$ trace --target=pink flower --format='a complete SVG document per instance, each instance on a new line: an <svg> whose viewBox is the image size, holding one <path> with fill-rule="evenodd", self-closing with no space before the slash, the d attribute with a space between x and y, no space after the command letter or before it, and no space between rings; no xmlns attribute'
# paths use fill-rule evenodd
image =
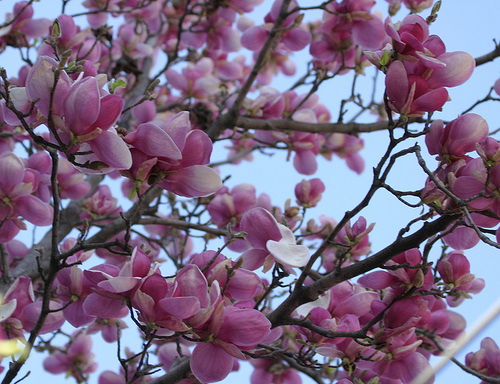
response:
<svg viewBox="0 0 500 384"><path fill-rule="evenodd" d="M175 70L171 68L166 71L165 75L168 82L172 87L182 92L183 96L189 97L193 97L197 99L205 99L212 95L217 94L220 90L220 81L213 76L214 66L213 60L209 58L203 58L195 64L191 63L188 63L187 67L183 68L181 75Z"/></svg>
<svg viewBox="0 0 500 384"><path fill-rule="evenodd" d="M303 245L297 245L295 236L289 228L277 222L275 218L264 208L257 207L252 209L245 214L242 219L240 228L247 233L246 239L254 248L247 251L241 256L244 260L243 267L252 270L256 269L263 265L265 271L269 270L275 261L281 264L290 271L294 267L301 267L306 265L309 258L309 249Z"/></svg>
<svg viewBox="0 0 500 384"><path fill-rule="evenodd" d="M53 209L50 205L44 202L31 194L37 189L37 178L33 173L26 169L23 162L13 153L7 152L0 155L0 201L2 201L0 208L0 242L4 243L10 241L16 236L20 229L26 229L25 224L20 220L18 215L36 225L45 226L52 223Z"/></svg>
<svg viewBox="0 0 500 384"><path fill-rule="evenodd" d="M127 135L124 140L135 149L132 153L134 159L131 169L124 173L141 184L149 178L154 169L160 181L158 186L182 196L193 197L199 197L211 195L221 187L222 183L220 176L216 171L208 167L212 150L212 142L205 132L198 130L191 130L188 112L180 112L165 123L145 123L138 126L137 130ZM144 165L145 162L149 163L145 169Z"/></svg>
<svg viewBox="0 0 500 384"><path fill-rule="evenodd" d="M56 351L46 358L43 363L44 369L51 373L55 374L66 373L72 376L79 382L87 381L88 377L88 374L94 372L97 368L97 364L94 360L94 355L91 351L92 347L92 338L81 331L76 333L72 335L74 338L71 343L67 343L65 353L58 351Z"/></svg>
<svg viewBox="0 0 500 384"><path fill-rule="evenodd" d="M500 350L495 342L491 338L487 337L480 342L481 349L475 353L471 352L466 355L465 362L467 366L480 373L487 376L497 378L500 374ZM482 381L481 384L486 384L486 381Z"/></svg>
<svg viewBox="0 0 500 384"><path fill-rule="evenodd" d="M266 23L262 26L254 26L245 30L241 38L241 42L244 47L252 51L260 51L262 48L273 26L279 15L282 3L282 0L276 0L273 4L271 11L266 16L264 20ZM294 26L295 19L299 16L297 11L288 16L281 27L285 30L281 34L280 43L287 51L297 51L301 50L309 44L311 40L311 34L305 30ZM298 6L297 2L294 0L288 5L288 11L290 11Z"/></svg>
<svg viewBox="0 0 500 384"><path fill-rule="evenodd" d="M110 188L106 185L100 185L93 194L93 195L83 201L82 206L83 211L80 216L83 219L95 219L100 217L104 217L112 215L117 215L121 208L117 206L117 199L112 196Z"/></svg>
<svg viewBox="0 0 500 384"><path fill-rule="evenodd" d="M386 74L386 89L390 107L395 112L409 116L421 116L426 112L433 112L440 109L448 99L448 93L445 88L430 89L426 80L418 75L411 75L407 72L403 63L399 61L394 61L389 67Z"/></svg>
<svg viewBox="0 0 500 384"><path fill-rule="evenodd" d="M418 13L427 8L431 7L433 3L433 0L403 0L403 2L407 8L411 10L413 14L414 13Z"/></svg>
<svg viewBox="0 0 500 384"><path fill-rule="evenodd" d="M27 47L31 45L33 39L41 37L48 33L51 22L49 19L32 19L34 12L33 7L26 0L15 3L13 12L5 15L6 20L3 28L0 29L0 49L2 52L5 45L9 45L13 47Z"/></svg>
<svg viewBox="0 0 500 384"><path fill-rule="evenodd" d="M295 188L295 193L297 200L297 204L298 204L307 208L311 207L315 207L321 198L321 194L325 191L325 187L323 183L320 179L316 178L308 181L304 180L297 184Z"/></svg>
<svg viewBox="0 0 500 384"><path fill-rule="evenodd" d="M213 341L209 343L198 343L193 351L190 363L193 373L200 381L208 383L216 382L222 380L230 373L233 368L233 358L246 358L240 350L251 350L256 347L258 343L262 342L270 332L271 323L267 319L261 312L253 309L240 309L236 307L227 307L221 302L213 315L207 331L211 335Z"/></svg>
<svg viewBox="0 0 500 384"><path fill-rule="evenodd" d="M45 56L40 56L28 74L26 84L27 97L31 100L38 100L36 106L43 116L48 118L50 109L57 134L64 143L68 145L67 154L74 154L76 160L86 173L101 173L110 172L115 169L129 169L132 163L132 159L127 146L113 127L120 115L123 107L123 101L120 96L109 94L103 90L103 78L89 76L73 82L65 71L61 71L55 90L51 91L54 84L54 76L53 67L58 68L58 63L52 58ZM79 154L89 152L89 154Z"/></svg>
<svg viewBox="0 0 500 384"><path fill-rule="evenodd" d="M89 283L84 277L83 272L75 265L70 268L63 269L58 273L57 278L58 285L57 290L58 297L61 299L64 305L69 305L63 311L65 319L76 328L91 323L95 318L95 316L87 314L83 309L83 304L88 295L92 292Z"/></svg>
<svg viewBox="0 0 500 384"><path fill-rule="evenodd" d="M443 120L436 120L431 124L429 132L426 136L426 144L431 155L438 155L445 161L453 160L463 157L468 153L476 150L476 144L487 138L489 130L487 122L479 115L472 113L468 113L457 118L448 123L443 129Z"/></svg>
<svg viewBox="0 0 500 384"><path fill-rule="evenodd" d="M134 293L140 286L143 279L156 272L151 267L151 263L149 259L140 248L135 247L130 258L121 268L111 265L106 264L100 265L84 271L84 275L94 292L87 296L83 305L83 309L87 314L107 318L111 318L116 316L122 308L124 304L123 299L132 297Z"/></svg>

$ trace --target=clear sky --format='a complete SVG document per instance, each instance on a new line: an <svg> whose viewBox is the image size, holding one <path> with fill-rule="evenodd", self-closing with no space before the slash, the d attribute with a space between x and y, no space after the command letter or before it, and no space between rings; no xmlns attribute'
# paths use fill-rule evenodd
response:
<svg viewBox="0 0 500 384"><path fill-rule="evenodd" d="M343 161L337 158L330 162L320 159L318 173L310 177L299 175L290 163L284 163L285 153L277 153L271 158L257 155L254 163L244 163L237 167L231 166L220 169L223 176L231 175L228 186L233 186L242 183L253 183L259 193L269 193L274 205L283 206L287 198L294 199L293 188L302 178L320 177L327 187L323 199L316 209L309 211L309 218L316 218L323 213L338 220L362 199L371 181L371 169L378 161L388 142L386 132L362 135L366 148L361 152L366 162L365 172L360 176L349 170ZM445 43L448 51L464 50L477 57L494 49L493 38L500 39L498 27L498 16L500 12L500 2L496 0L444 0L437 20L430 28L431 34L438 34ZM482 293L458 307L457 311L465 316L469 326L478 319L497 298L500 291L500 280L498 273L500 262L500 251L480 244L474 249L465 252L471 263L471 272L485 279L486 287ZM377 251L394 241L398 230L419 214L403 207L387 194L381 192L375 198L372 204L362 213L369 223L376 222L376 226L370 236L373 252ZM449 90L452 101L446 104L443 113L432 116L451 120L479 99L485 96L496 79L500 77L500 59L478 68L467 84ZM398 166L391 180L398 189L414 190L422 188L425 178L416 165L415 158L410 158ZM340 79L333 79L330 84L320 90L320 100L331 110L333 121L337 118L339 100L349 94L352 75L347 75ZM478 383L479 380L462 372L451 363L437 377L436 383L450 383L460 379L461 384ZM105 369L118 370L115 355L115 346L95 345L98 354L99 370ZM497 104L489 103L474 111L485 116L492 131L500 127L500 118ZM499 321L495 321L464 350L478 351L480 340L485 336L491 336L500 344ZM61 9L57 0L42 0L37 9L46 12L48 18L58 15L46 4L57 4L57 9ZM247 382L248 371L243 371L238 376L230 375L223 383ZM293 82L281 76L279 81L273 85L283 91ZM27 364L33 372L26 382L35 382L37 358ZM224 159L227 152L219 146L213 156L213 161ZM17 68L15 61L2 56L1 65L10 68ZM12 9L13 0L2 0L1 5L2 12ZM308 59L307 55L298 52L295 56L298 67ZM65 382L64 375L49 376L53 384ZM260 8L264 15L273 2L266 0ZM380 0L378 6L385 18L387 2ZM374 71L368 68L366 82L368 86ZM404 18L405 10L401 10L393 20ZM135 330L127 330L132 339L137 334ZM460 353L457 358L463 362L465 353ZM383 90L380 86L378 91L381 99ZM430 169L435 165L433 161L429 160ZM310 5L311 1L298 3ZM36 12L36 17L45 16ZM422 139L421 146L425 147Z"/></svg>

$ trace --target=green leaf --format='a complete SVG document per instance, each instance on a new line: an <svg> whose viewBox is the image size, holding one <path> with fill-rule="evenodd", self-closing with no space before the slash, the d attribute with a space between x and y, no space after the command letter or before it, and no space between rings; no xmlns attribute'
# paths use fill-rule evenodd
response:
<svg viewBox="0 0 500 384"><path fill-rule="evenodd" d="M117 80L113 80L110 82L111 92L112 93L114 94L116 88L125 88L127 84L123 79L115 79Z"/></svg>

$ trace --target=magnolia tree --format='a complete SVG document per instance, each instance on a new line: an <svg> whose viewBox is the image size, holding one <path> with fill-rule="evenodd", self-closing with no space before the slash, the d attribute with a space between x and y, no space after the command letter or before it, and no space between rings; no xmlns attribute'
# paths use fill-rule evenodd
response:
<svg viewBox="0 0 500 384"><path fill-rule="evenodd" d="M85 0L73 14L68 0L63 0L50 20L37 15L30 0L15 3L0 26L0 53L18 56L19 71L0 71L0 293L0 351L4 384L21 381L32 353L43 353L43 369L53 374L65 374L80 383L211 383L223 380L243 363L252 365L251 383L300 383L302 379L322 383L433 383L429 359L449 347L465 330L465 321L455 307L483 289L484 281L471 273L466 251L481 243L500 248L500 145L490 134L487 122L473 109L498 97L500 83L491 79L486 97L451 121L437 119L450 103L449 88L464 84L478 67L500 56L497 44L476 59L464 51L448 51L442 39L431 31L440 14L440 0L382 0L377 12L373 0L329 0L324 2L244 0ZM338 222L327 212L313 209L328 190L316 174L319 156L330 160L335 156L346 161L328 170L328 177L335 178L338 168L346 167L361 175L367 161L372 171L363 172L371 181L357 204L342 207L344 214ZM282 190L283 201L260 192L250 183L234 184L228 177L258 154L286 153L293 160L280 166L304 177L292 190ZM393 215L403 207L414 214L405 225L393 229L392 240L374 249L369 236L379 218L362 216L381 192L391 195ZM470 352L459 366L485 383L499 383L500 351L494 340L485 338L478 352ZM416 190L402 189L391 180L395 166L407 159L423 181ZM375 130L384 132L386 146L379 159L364 159L358 154ZM338 106L320 97L319 91L349 77L352 88ZM98 368L91 347L97 337L115 346L115 361ZM369 98L361 97L356 87L367 72L380 74L371 83ZM127 327L136 329L134 342L121 334ZM226 160L211 161L213 146ZM293 59L298 57L306 64L299 74ZM276 88L274 80L289 76L293 79ZM252 16L254 9L265 18Z"/></svg>

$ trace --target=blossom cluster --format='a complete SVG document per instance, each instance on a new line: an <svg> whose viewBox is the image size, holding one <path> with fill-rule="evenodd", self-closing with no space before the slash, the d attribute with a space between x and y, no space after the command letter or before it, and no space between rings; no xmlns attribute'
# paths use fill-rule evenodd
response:
<svg viewBox="0 0 500 384"><path fill-rule="evenodd" d="M390 16L384 20L371 0L333 0L316 7L294 0L274 0L261 22L248 16L263 0L192 1L86 0L82 2L89 27L82 27L65 11L54 20L35 18L32 2L18 1L0 28L0 51L19 48L25 64L14 77L0 69L0 292L0 359L18 352L16 339L27 345L21 358L9 365L9 374L34 349L47 353L44 370L73 377L79 383L89 381L99 366L92 349L94 335L118 345L119 369L100 373L99 384L146 383L159 371L166 375L187 364L182 384L219 382L246 361L253 365L251 383L301 383L298 371L336 383L409 384L430 367L429 359L453 343L466 328L465 319L454 309L486 286L484 280L473 275L466 251L488 235L500 242L500 143L491 137L485 118L469 112L447 122L432 118L450 100L447 88L459 86L470 78L476 61L466 52L448 52L441 38L429 33L440 3L433 7L427 20L417 14L433 6L433 0L387 0ZM366 111L376 112L380 120L365 130L390 129L391 145L374 172L374 182L365 200L337 221L326 214L332 207L322 202L326 181L317 177L320 159L343 158L348 168L360 175L364 170L362 127L355 120ZM251 160L255 151L285 151L297 174L312 176L297 183L281 207L250 183L232 184L220 168ZM378 188L384 188L403 202L411 194L426 211L401 231L394 243L378 253L372 242L378 228L364 209ZM385 101L366 103L352 86L351 95L342 102L337 123L333 123L331 104L315 92L337 76L352 73L356 80L370 64L385 74ZM416 146L396 154L391 151L403 141L423 136L428 150L439 164L433 173L420 162L428 177L420 192L395 191L387 182L392 165L407 153L420 153ZM481 375L500 376L499 348L487 337L478 352L467 354L465 365ZM305 75L285 90L272 87L276 76L293 76L297 69L292 58L302 51L312 55ZM426 219L419 233L446 221L417 244L406 245L406 233ZM50 230L31 250L21 239L31 226ZM133 324L143 342L138 352L122 347L127 341L123 331ZM310 8L322 9L322 20L307 21L305 13ZM214 161L212 151L219 146L229 149L227 159ZM429 119L422 130L412 131L408 124L425 116ZM396 14L403 4L412 13L396 22ZM118 178L125 198L120 199L110 181ZM348 104L361 109L348 124ZM316 219L309 217L317 206L325 212ZM442 238L444 246L436 257L437 241ZM393 131L401 127L405 132L396 140Z"/></svg>

